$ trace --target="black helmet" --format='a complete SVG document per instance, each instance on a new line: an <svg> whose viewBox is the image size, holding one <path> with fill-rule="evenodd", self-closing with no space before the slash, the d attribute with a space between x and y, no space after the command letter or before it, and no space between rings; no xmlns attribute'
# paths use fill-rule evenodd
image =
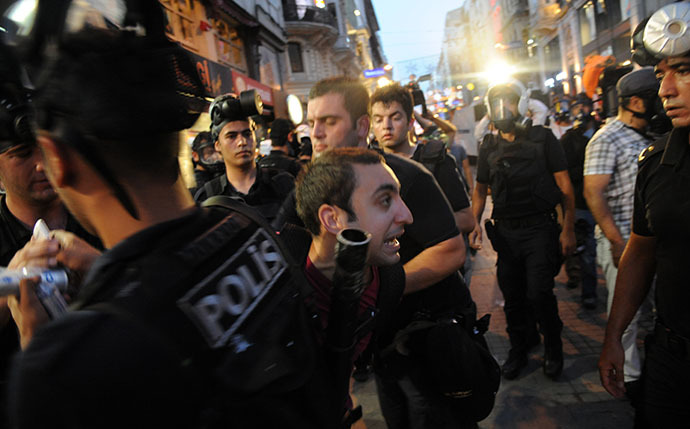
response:
<svg viewBox="0 0 690 429"><path fill-rule="evenodd" d="M246 121L250 117L256 115L261 115L263 111L263 104L260 96L254 89L241 92L239 97L233 94L224 94L216 97L209 107L209 112L211 119L211 130L213 141L216 141L222 129L227 123L235 121Z"/></svg>
<svg viewBox="0 0 690 429"><path fill-rule="evenodd" d="M16 146L35 143L34 122L34 115L30 105L30 91L23 86L20 79L21 68L10 48L4 44L0 44L0 154Z"/></svg>
<svg viewBox="0 0 690 429"><path fill-rule="evenodd" d="M118 11L100 10L101 2L86 2L66 0L38 0L32 25L13 34L5 39L17 44L17 51L22 53L21 61L35 86L36 114L38 126L53 133L60 140L70 145L85 158L109 185L125 209L135 218L139 216L129 196L96 148L102 141L129 142L132 135L138 136L138 141L146 141L145 136L171 133L190 127L195 121L205 105L204 88L193 64L181 47L167 39L162 8L157 0L124 1ZM4 29L13 28L8 23L9 15L2 20ZM112 114L112 106L117 107L117 114Z"/></svg>

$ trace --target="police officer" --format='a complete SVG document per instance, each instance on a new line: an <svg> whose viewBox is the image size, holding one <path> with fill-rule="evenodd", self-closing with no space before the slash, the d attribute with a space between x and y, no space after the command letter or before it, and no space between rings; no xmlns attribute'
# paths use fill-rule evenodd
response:
<svg viewBox="0 0 690 429"><path fill-rule="evenodd" d="M313 349L314 339L305 318L288 263L275 236L260 226L259 216L242 204L240 211L196 206L179 173L177 131L192 126L203 106L203 85L185 52L166 38L162 11L157 0L128 2L122 17L96 15L90 3L39 1L29 64L35 65L41 83L36 100L41 135L38 139L48 179L77 218L100 237L108 250L94 262L69 312L48 325L36 326L46 318L34 292L35 282L27 279L20 284L21 299L15 301L21 332L31 338L12 369L12 428L67 427L119 428L124 427L328 427L318 406L329 393L316 387L325 374L314 370L319 356ZM65 17L72 6L70 26L54 25L56 18ZM96 28L98 22L107 23L107 28ZM89 19L80 27L78 17Z"/></svg>
<svg viewBox="0 0 690 429"><path fill-rule="evenodd" d="M288 173L279 170L258 168L255 160L256 150L256 142L254 134L254 123L249 116L261 113L262 106L259 96L252 91L246 91L239 98L231 94L221 95L214 100L209 109L212 121L211 132L215 147L222 155L225 166L224 174L207 183L197 191L194 197L196 201L202 202L212 196L221 195L230 196L256 208L269 222L275 218L282 203L294 187L294 177Z"/></svg>
<svg viewBox="0 0 690 429"><path fill-rule="evenodd" d="M221 154L215 148L211 133L206 130L197 134L193 141L192 148L192 157L195 168L194 171L195 183L195 187L194 191L204 186L205 183L219 176L224 172L225 168Z"/></svg>
<svg viewBox="0 0 690 429"><path fill-rule="evenodd" d="M576 214L575 229L577 248L573 254L565 258L565 269L568 276L567 288L574 289L582 282L581 298L583 307L587 309L595 309L597 304L596 288L597 284L596 257L596 242L594 236L594 220L583 194L584 184L583 170L585 157L585 150L590 139L598 127L594 118L591 114L592 108L591 102L584 93L579 95L571 107L573 113L577 112L574 125L560 139L567 160L570 179L574 189Z"/></svg>
<svg viewBox="0 0 690 429"><path fill-rule="evenodd" d="M293 147L297 145L296 138L295 127L289 119L277 118L271 124L270 130L271 150L269 154L261 158L258 162L259 168L270 169L285 171L296 177L302 169L302 165L294 158L289 155Z"/></svg>
<svg viewBox="0 0 690 429"><path fill-rule="evenodd" d="M481 220L489 187L493 198L493 224L487 222L487 233L498 255L497 274L499 286L505 299L505 311L511 347L507 361L503 364L503 376L508 379L517 377L522 367L527 366L527 350L541 341L532 314L536 316L545 343L544 372L550 378L557 378L563 369L562 343L560 335L562 326L554 293L554 277L560 269L562 254L570 254L574 247L574 197L562 148L552 133L541 126L531 126L530 120L522 121L527 106L524 87L518 80L491 86L485 97L489 116L499 135L487 134L480 148L477 171L477 182L473 199L473 212L478 224L470 235L470 243L477 249L481 243ZM560 233L554 209L559 202L563 207L563 229Z"/></svg>
<svg viewBox="0 0 690 429"><path fill-rule="evenodd" d="M690 382L690 315L687 304L690 300L687 280L690 276L690 259L688 255L690 203L688 191L690 184L690 153L688 149L690 120L690 53L687 49L690 38L687 17L690 12L690 4L683 2L666 6L651 16L644 31L633 37L633 60L644 66L654 65L656 78L660 83L658 94L673 125L671 133L657 141L641 152L635 188L632 232L619 263L614 296L599 364L602 385L615 397L622 397L626 392L624 381L624 355L621 338L649 291L656 273L655 300L658 318L653 333L647 337L645 359L641 377L641 407L636 408L636 421L645 427L660 428L675 428L686 427L690 418L688 386Z"/></svg>

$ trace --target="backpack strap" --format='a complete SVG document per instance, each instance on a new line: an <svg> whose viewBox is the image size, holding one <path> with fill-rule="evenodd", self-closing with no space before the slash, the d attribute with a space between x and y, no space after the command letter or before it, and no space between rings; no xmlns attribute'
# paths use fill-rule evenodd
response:
<svg viewBox="0 0 690 429"><path fill-rule="evenodd" d="M416 156L413 159L423 164L427 170L431 172L435 176L438 167L444 159L446 151L446 146L441 140L431 140L420 146L420 150L416 152Z"/></svg>

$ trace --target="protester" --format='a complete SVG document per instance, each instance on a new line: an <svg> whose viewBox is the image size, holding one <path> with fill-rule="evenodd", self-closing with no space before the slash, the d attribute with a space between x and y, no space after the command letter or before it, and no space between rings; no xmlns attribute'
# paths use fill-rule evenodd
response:
<svg viewBox="0 0 690 429"><path fill-rule="evenodd" d="M359 301L359 315L363 320L373 309L377 309L374 329L359 333L359 340L351 352L353 363L367 347L373 335L383 331L390 322L403 293L405 278L400 261L398 238L403 234L405 226L412 223L412 215L400 197L400 186L396 177L377 152L359 148L337 148L325 152L311 164L298 180L296 190L297 211L312 237L300 240L294 230L283 230L280 236L288 242L301 243L293 246L293 255L304 267L305 274L314 291L314 299L323 331L318 334L323 342L327 330L331 306L335 261L336 235L345 228L358 228L370 234L366 264L363 268L367 285Z"/></svg>
<svg viewBox="0 0 690 429"><path fill-rule="evenodd" d="M619 261L631 232L633 213L633 204L635 189L635 178L638 169L637 156L651 142L645 134L646 128L654 112L652 106L656 98L659 85L651 68L645 68L628 73L620 78L616 86L619 99L617 116L608 121L591 139L587 146L584 167L584 196L596 222L597 258L605 277L608 292L607 313L610 313L615 287ZM623 341L626 355L625 382L637 384L642 368L642 362L637 345L639 312L634 320L630 323L623 337Z"/></svg>

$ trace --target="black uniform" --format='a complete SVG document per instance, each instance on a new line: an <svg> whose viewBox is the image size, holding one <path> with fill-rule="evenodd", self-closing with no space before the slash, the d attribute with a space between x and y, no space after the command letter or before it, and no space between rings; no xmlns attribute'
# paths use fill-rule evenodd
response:
<svg viewBox="0 0 690 429"><path fill-rule="evenodd" d="M295 272L274 237L242 214L219 209L200 209L187 216L150 227L131 236L103 254L91 267L71 312L38 330L27 348L15 364L11 386L13 418L17 428L90 428L287 427L326 427L324 413L328 413L328 376L315 348L315 340L305 314Z"/></svg>
<svg viewBox="0 0 690 429"><path fill-rule="evenodd" d="M302 169L302 165L295 159L288 156L283 152L278 150L271 150L270 154L258 160L258 167L278 170L287 172L296 177Z"/></svg>
<svg viewBox="0 0 690 429"><path fill-rule="evenodd" d="M243 194L236 190L232 184L227 180L227 176L224 174L207 183L197 191L194 197L197 202L202 202L213 196L220 195L229 196L239 200L256 209L270 222L276 217L284 200L291 193L294 188L294 177L287 173L276 170L257 168L257 172L255 182L252 186L247 194Z"/></svg>
<svg viewBox="0 0 690 429"><path fill-rule="evenodd" d="M690 313L687 306L690 301L690 289L687 284L690 277L690 260L688 256L688 244L690 240L690 148L688 144L688 128L677 128L641 153L636 185L633 219L633 231L636 235L656 238L656 278L655 295L657 314L657 324L654 335L647 338L644 368L642 373L644 412L652 427L667 428L686 427L690 418L690 394L688 390L690 383Z"/></svg>
<svg viewBox="0 0 690 429"><path fill-rule="evenodd" d="M208 182L221 175L223 173L218 173L205 169L206 170L195 169L194 174L196 185L194 191L199 189L204 186L204 184Z"/></svg>
<svg viewBox="0 0 690 429"><path fill-rule="evenodd" d="M464 180L457 166L455 158L448 154L442 142L429 142L424 145L418 145L413 155L412 159L421 163L432 173L438 184L451 205L453 212L457 212L470 206L469 198ZM432 154L435 150L438 154Z"/></svg>
<svg viewBox="0 0 690 429"><path fill-rule="evenodd" d="M575 231L577 247L573 255L566 257L565 268L569 278L568 283L569 287L576 287L581 279L582 285L582 299L596 299L597 274L596 269L596 241L594 237L594 230L595 222L584 197L584 163L586 147L592 134L585 135L584 126L569 129L560 139L568 165L568 172L574 191L576 212L575 217Z"/></svg>
<svg viewBox="0 0 690 429"><path fill-rule="evenodd" d="M406 345L412 349L410 354L406 356L393 352L384 357L379 356L374 360L378 394L383 414L389 427L404 428L420 424L427 428L474 427L475 421L461 419L453 412L451 406L440 399L429 375L428 369L422 358L426 351L420 349L429 346L423 342ZM385 154L384 158L401 183L401 196L413 215L413 223L405 227L405 232L400 238L401 263L405 264L424 250L459 234L450 206L441 189L430 173L418 163L393 154ZM395 334L406 327L422 314L433 318L466 313L467 319L473 321L476 314L469 291L461 280L459 273L454 273L426 289L404 296L395 314L394 329L381 336L377 345L379 350L383 350L393 343ZM459 203L456 210L467 207L469 203ZM412 380L412 386L406 385L406 380ZM464 188L460 184L460 189L464 194Z"/></svg>
<svg viewBox="0 0 690 429"><path fill-rule="evenodd" d="M26 243L31 239L32 230L19 221L9 210L6 204L5 195L0 195L0 266L6 267L16 252L23 248ZM12 356L19 350L19 337L14 319L10 319L6 325L0 329L0 423L3 423L4 411L7 378ZM96 248L101 249L102 245L98 238L87 233L73 217L68 214L66 229L83 239Z"/></svg>
<svg viewBox="0 0 690 429"><path fill-rule="evenodd" d="M559 226L556 221L554 208L563 198L552 173L567 170L567 164L561 146L551 131L540 126L533 126L526 137L516 137L515 142L508 142L500 137L488 134L480 147L476 182L489 185L492 192L494 228L488 223L487 234L498 254L497 275L499 286L504 296L507 327L512 349L517 353L525 353L536 335L534 315L547 344L560 344L560 334L562 327L555 296L553 292L554 278L560 268Z"/></svg>

